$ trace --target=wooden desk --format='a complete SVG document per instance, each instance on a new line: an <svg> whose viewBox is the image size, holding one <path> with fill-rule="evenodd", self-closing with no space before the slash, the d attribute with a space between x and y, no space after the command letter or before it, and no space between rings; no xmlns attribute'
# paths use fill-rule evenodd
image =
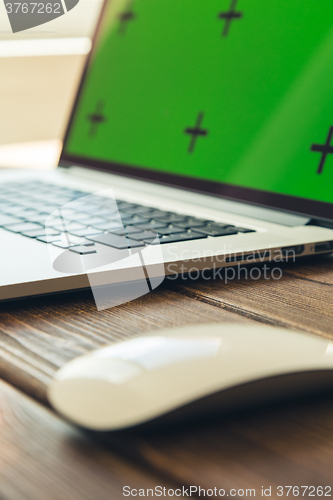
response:
<svg viewBox="0 0 333 500"><path fill-rule="evenodd" d="M333 258L327 257L314 260L309 259L283 266L283 277L279 280L235 280L226 284L220 279L192 281L167 281L152 293L132 302L101 312L97 312L90 291L9 303L0 305L0 470L0 500L39 500L123 499L123 486L128 485L132 488L152 488L158 485L168 488L195 485L205 488L256 488L256 498L261 498L261 488L272 486L272 498L278 498L276 486L332 486L333 446L333 400L328 395L313 401L297 403L219 418L211 422L151 434L125 433L87 437L83 432L64 422L48 406L45 394L47 384L55 370L69 360L85 352L116 340L171 326L212 322L258 322L288 327L333 339Z"/></svg>

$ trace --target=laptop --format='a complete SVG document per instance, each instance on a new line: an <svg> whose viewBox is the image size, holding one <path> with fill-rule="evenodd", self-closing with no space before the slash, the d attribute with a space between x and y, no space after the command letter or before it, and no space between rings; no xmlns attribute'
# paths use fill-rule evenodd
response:
<svg viewBox="0 0 333 500"><path fill-rule="evenodd" d="M322 0L320 10L315 0L294 0L292 6L288 0L255 1L238 0L138 0L131 2L115 0L105 2L68 125L58 168L53 172L2 171L0 175L0 299L4 300L88 288L87 270L76 266L75 261L110 249L113 258L99 266L90 266L95 276L106 276L114 284L139 282L143 265L145 278L159 283L164 276L207 276L210 270L256 262L280 262L291 256L295 258L333 252L333 124L332 101L333 60L332 1ZM159 249L150 260L124 258L124 252L151 249ZM64 269L54 264L65 252L74 264ZM52 214L60 212L65 229L59 224L52 225ZM53 251L59 252L56 258L49 258Z"/></svg>

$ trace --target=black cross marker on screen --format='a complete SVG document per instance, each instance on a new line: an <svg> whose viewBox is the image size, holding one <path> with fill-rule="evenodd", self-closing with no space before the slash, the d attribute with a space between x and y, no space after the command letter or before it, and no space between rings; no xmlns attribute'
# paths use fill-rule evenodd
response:
<svg viewBox="0 0 333 500"><path fill-rule="evenodd" d="M129 22L134 20L136 16L134 12L133 11L133 3L134 2L130 1L127 6L126 10L120 14L119 19L120 19L119 32L121 34L125 34L126 32L127 27L128 23Z"/></svg>
<svg viewBox="0 0 333 500"><path fill-rule="evenodd" d="M224 30L223 28L222 36L226 37L228 35L230 27L231 21L242 18L243 17L243 13L239 11L237 13L236 10L235 11L238 0L231 0L229 11L225 12L221 12L218 16L220 19L224 19L225 21Z"/></svg>
<svg viewBox="0 0 333 500"><path fill-rule="evenodd" d="M333 154L333 146L331 146L331 141L333 134L333 126L331 126L329 130L325 145L315 144L311 145L311 151L318 152L322 153L322 154L319 165L317 171L318 174L321 174L323 170L328 153L329 154Z"/></svg>
<svg viewBox="0 0 333 500"><path fill-rule="evenodd" d="M106 121L106 117L102 114L103 106L104 108L104 103L103 101L99 101L96 106L96 108L93 114L88 115L87 118L90 122L90 126L89 135L91 137L95 137L96 135L98 126L102 123Z"/></svg>
<svg viewBox="0 0 333 500"><path fill-rule="evenodd" d="M192 153L194 150L198 136L204 136L208 135L208 130L204 129L201 128L201 124L203 120L204 114L203 112L200 112L197 118L196 125L192 128L190 127L185 129L184 133L192 135L188 150L188 153Z"/></svg>

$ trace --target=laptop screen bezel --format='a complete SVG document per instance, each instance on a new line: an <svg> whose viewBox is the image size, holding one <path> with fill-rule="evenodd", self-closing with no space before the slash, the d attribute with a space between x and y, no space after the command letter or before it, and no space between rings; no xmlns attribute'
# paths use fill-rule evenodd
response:
<svg viewBox="0 0 333 500"><path fill-rule="evenodd" d="M134 178L140 180L153 182L177 188L184 189L222 198L290 213L333 222L333 204L309 199L249 188L196 178L156 171L135 166L72 155L66 153L65 148L74 118L79 99L87 73L95 51L104 13L110 0L104 0L92 41L92 48L86 60L64 137L62 149L58 167L67 168L73 165Z"/></svg>

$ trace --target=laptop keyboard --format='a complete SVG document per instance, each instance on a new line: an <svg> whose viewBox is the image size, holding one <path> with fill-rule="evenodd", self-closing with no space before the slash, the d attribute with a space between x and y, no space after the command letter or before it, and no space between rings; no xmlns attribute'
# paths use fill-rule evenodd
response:
<svg viewBox="0 0 333 500"><path fill-rule="evenodd" d="M41 242L50 243L60 248L69 249L75 253L82 254L94 253L93 247L95 243L101 243L111 247L120 249L132 247L138 247L153 243L158 234L160 244L172 243L253 232L253 230L213 221L161 210L151 207L131 203L121 200L116 200L119 214L112 208L109 198L96 195L90 195L88 203L77 199L90 194L81 191L42 182L29 182L5 183L0 186L0 227L4 229L30 238L34 238ZM47 230L47 237L45 233L45 221L52 212L61 207L62 221ZM62 206L76 199L75 209L67 208ZM124 226L120 226L119 215Z"/></svg>

